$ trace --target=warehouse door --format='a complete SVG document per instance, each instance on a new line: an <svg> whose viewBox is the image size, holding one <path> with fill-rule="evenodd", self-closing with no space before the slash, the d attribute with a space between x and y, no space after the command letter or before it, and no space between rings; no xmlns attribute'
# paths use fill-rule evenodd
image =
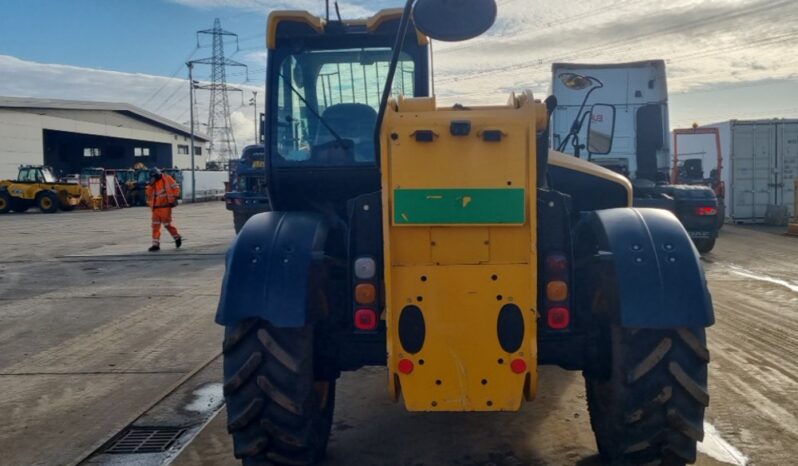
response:
<svg viewBox="0 0 798 466"><path fill-rule="evenodd" d="M798 123L779 124L779 138L778 142L779 148L774 179L777 199L777 204L787 206L791 216L796 216L796 202L795 181L798 176Z"/></svg>
<svg viewBox="0 0 798 466"><path fill-rule="evenodd" d="M737 220L755 220L764 219L767 205L775 202L775 190L772 185L771 174L776 161L775 152L776 135L774 125L735 125L733 131L732 176L733 182L732 186L733 218Z"/></svg>

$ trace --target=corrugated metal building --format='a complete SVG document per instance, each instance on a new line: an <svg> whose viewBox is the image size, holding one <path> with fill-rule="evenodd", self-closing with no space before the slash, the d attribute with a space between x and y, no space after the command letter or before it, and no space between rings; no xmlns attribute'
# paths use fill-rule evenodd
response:
<svg viewBox="0 0 798 466"><path fill-rule="evenodd" d="M190 130L179 124L129 104L11 97L0 97L0 179L14 178L20 164L43 164L52 166L57 175L75 173L86 167L119 168L130 168L139 161L147 166L189 168L191 164L190 153ZM195 163L200 164L208 139L198 134L195 139Z"/></svg>

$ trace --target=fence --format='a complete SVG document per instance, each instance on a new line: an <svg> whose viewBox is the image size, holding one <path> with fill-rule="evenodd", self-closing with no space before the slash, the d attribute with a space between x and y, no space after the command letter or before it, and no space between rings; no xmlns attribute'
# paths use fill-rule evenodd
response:
<svg viewBox="0 0 798 466"><path fill-rule="evenodd" d="M228 175L227 171L200 171L195 171L196 185L196 201L201 202L221 199L225 191L225 183L228 179ZM182 186L183 194L183 202L190 203L192 200L192 176L190 170L182 170L183 178Z"/></svg>

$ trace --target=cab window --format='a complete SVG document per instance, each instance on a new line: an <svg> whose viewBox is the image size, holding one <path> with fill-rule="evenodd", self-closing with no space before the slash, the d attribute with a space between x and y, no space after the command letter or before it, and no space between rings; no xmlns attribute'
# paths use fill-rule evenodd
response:
<svg viewBox="0 0 798 466"><path fill-rule="evenodd" d="M381 96L387 77L391 51L387 48L319 51L307 51L287 56L280 66L277 101L277 151L282 160L291 163L335 165L374 163L376 158L374 135ZM411 57L403 53L398 66L392 94L415 95L415 66Z"/></svg>

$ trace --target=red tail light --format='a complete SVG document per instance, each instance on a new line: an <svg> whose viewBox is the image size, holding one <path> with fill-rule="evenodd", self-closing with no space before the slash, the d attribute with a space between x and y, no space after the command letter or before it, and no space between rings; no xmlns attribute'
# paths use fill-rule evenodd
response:
<svg viewBox="0 0 798 466"><path fill-rule="evenodd" d="M404 374L409 374L413 371L414 367L414 365L412 361L408 359L403 359L399 361L398 366L398 371Z"/></svg>
<svg viewBox="0 0 798 466"><path fill-rule="evenodd" d="M355 312L354 319L354 324L357 329L363 331L372 331L376 329L378 324L378 320L377 315L375 310L369 309L360 309Z"/></svg>
<svg viewBox="0 0 798 466"><path fill-rule="evenodd" d="M570 323L570 313L568 309L564 307L554 307L549 309L547 315L547 324L551 329L560 330L566 329Z"/></svg>
<svg viewBox="0 0 798 466"><path fill-rule="evenodd" d="M563 277L568 271L568 261L566 256L562 254L552 254L546 257L545 265L547 274L549 279L559 278Z"/></svg>
<svg viewBox="0 0 798 466"><path fill-rule="evenodd" d="M522 359L516 359L512 361L510 365L512 372L519 374L523 373L527 371L527 366L526 362Z"/></svg>
<svg viewBox="0 0 798 466"><path fill-rule="evenodd" d="M700 216L712 216L717 215L717 209L713 207L697 207L695 211L696 214Z"/></svg>

